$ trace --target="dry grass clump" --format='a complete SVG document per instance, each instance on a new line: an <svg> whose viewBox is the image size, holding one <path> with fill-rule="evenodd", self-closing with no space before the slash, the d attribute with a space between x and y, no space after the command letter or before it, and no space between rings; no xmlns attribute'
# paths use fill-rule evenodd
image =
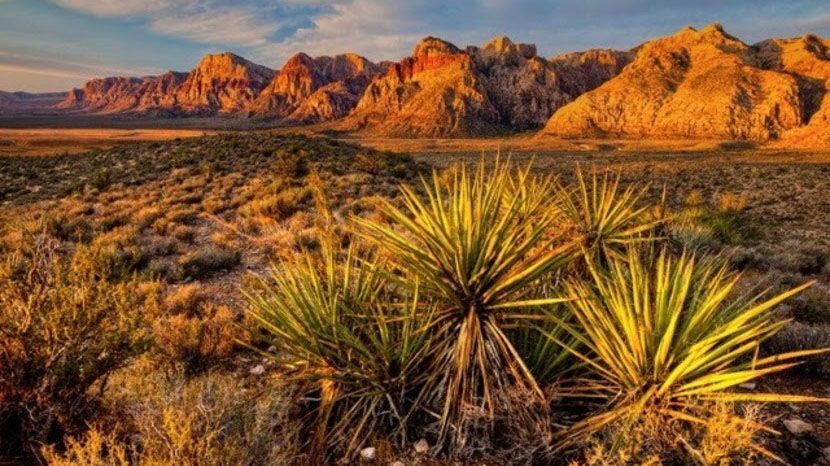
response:
<svg viewBox="0 0 830 466"><path fill-rule="evenodd" d="M757 445L758 438L765 432L761 415L757 405L745 405L741 407L725 402L700 402L693 407L694 412L704 420L700 424L668 419L654 411L647 412L633 423L620 422L608 426L589 440L579 459L571 461L570 466L604 466L684 464L713 466L718 465L755 465L764 455Z"/></svg>
<svg viewBox="0 0 830 466"><path fill-rule="evenodd" d="M699 191L692 191L687 197L683 206L675 212L669 212L668 234L681 248L717 250L724 246L735 245L745 240L756 235L745 214L747 199L744 195L729 193L721 193L710 207Z"/></svg>
<svg viewBox="0 0 830 466"><path fill-rule="evenodd" d="M124 465L150 466L175 464L184 465L247 465L304 464L297 448L300 443L296 422L292 419L287 389L279 386L248 387L233 375L207 374L186 380L176 376L169 378L156 373L122 374L122 387L140 383L140 388L116 394L110 402L115 404L113 408L123 412L112 426L93 427L85 435L69 439L65 452L50 447L43 452L48 464L71 466Z"/></svg>
<svg viewBox="0 0 830 466"><path fill-rule="evenodd" d="M175 313L157 318L152 324L155 347L163 363L171 363L182 368L188 374L193 374L207 369L231 356L238 345L237 340L241 338L241 333L236 325L237 315L226 306L202 305L196 314Z"/></svg>

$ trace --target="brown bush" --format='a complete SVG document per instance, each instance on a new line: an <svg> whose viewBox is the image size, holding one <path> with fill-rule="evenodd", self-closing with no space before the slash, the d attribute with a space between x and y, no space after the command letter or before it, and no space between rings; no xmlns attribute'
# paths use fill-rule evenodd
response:
<svg viewBox="0 0 830 466"><path fill-rule="evenodd" d="M69 260L58 257L56 244L43 237L32 237L31 241L35 246L31 254L9 253L0 258L0 406L0 456L31 455L36 442L59 443L66 432L71 432L89 418L94 408L96 394L103 390L109 375L147 347L148 337L143 326L143 314L154 302L134 280L114 283L97 271L98 264L85 255L78 255ZM98 392L89 391L96 383L100 386Z"/></svg>

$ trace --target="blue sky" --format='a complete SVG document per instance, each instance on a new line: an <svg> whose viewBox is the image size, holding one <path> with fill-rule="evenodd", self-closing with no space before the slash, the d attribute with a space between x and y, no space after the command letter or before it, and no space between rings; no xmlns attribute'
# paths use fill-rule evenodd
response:
<svg viewBox="0 0 830 466"><path fill-rule="evenodd" d="M770 37L785 37L813 33L830 37L830 11L825 0L766 1L760 0L513 0L65 0L0 0L0 89L39 91L64 90L81 85L91 77L109 75L142 75L159 73L169 69L188 71L206 53L230 50L268 67L277 68L292 54L301 50L313 55L356 52L375 60L396 60L406 55L421 37L434 34L458 45L481 44L498 34L506 34L516 41L535 43L543 56L595 47L630 48L652 37L669 34L687 25L699 27L711 22L723 23L727 31L750 43Z"/></svg>

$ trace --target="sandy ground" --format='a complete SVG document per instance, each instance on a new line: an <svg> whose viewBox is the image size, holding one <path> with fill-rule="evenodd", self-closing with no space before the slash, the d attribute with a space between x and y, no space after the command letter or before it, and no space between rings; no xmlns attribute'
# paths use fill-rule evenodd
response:
<svg viewBox="0 0 830 466"><path fill-rule="evenodd" d="M33 156L66 153L78 153L97 148L106 148L123 143L146 141L159 141L180 138L196 137L208 134L213 134L217 131L171 129L0 129L0 155L28 155Z"/></svg>
<svg viewBox="0 0 830 466"><path fill-rule="evenodd" d="M575 156L579 154L594 154L601 157L625 159L626 154L659 154L662 159L667 154L685 158L690 154L717 154L721 156L732 154L750 155L756 162L770 161L775 162L825 162L830 161L830 151L785 150L779 147L757 146L753 143L715 140L668 140L566 139L538 138L531 133L502 137L474 138L432 138L404 139L361 137L328 133L311 127L260 130L279 133L321 134L373 148L378 150L409 153L427 159L443 159L448 154L474 155L495 153L548 156L552 155ZM231 129L152 128L141 129L123 128L28 128L0 129L0 156L29 156L84 152L92 149L112 147L117 144L144 141L157 141L214 134Z"/></svg>

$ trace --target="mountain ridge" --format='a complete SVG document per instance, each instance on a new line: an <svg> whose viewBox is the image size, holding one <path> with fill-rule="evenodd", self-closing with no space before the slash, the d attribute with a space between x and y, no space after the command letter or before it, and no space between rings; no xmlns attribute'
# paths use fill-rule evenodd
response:
<svg viewBox="0 0 830 466"><path fill-rule="evenodd" d="M514 42L506 36L498 36L481 46L459 46L429 35L415 45L410 55L394 62L373 62L355 53L315 56L297 53L275 70L229 52L207 55L190 72L168 72L158 76L97 78L87 82L83 88L39 98L0 92L0 112L9 113L48 109L68 115L105 115L137 114L152 117L212 116L257 119L260 123L280 125L324 124L332 130L387 137L468 137L538 130L538 137L573 138L587 137L640 138L733 139L775 143L795 147L830 147L830 40L811 35L746 44L715 22L699 29L688 27L668 36L648 40L631 50L593 49L542 58L533 44Z"/></svg>

